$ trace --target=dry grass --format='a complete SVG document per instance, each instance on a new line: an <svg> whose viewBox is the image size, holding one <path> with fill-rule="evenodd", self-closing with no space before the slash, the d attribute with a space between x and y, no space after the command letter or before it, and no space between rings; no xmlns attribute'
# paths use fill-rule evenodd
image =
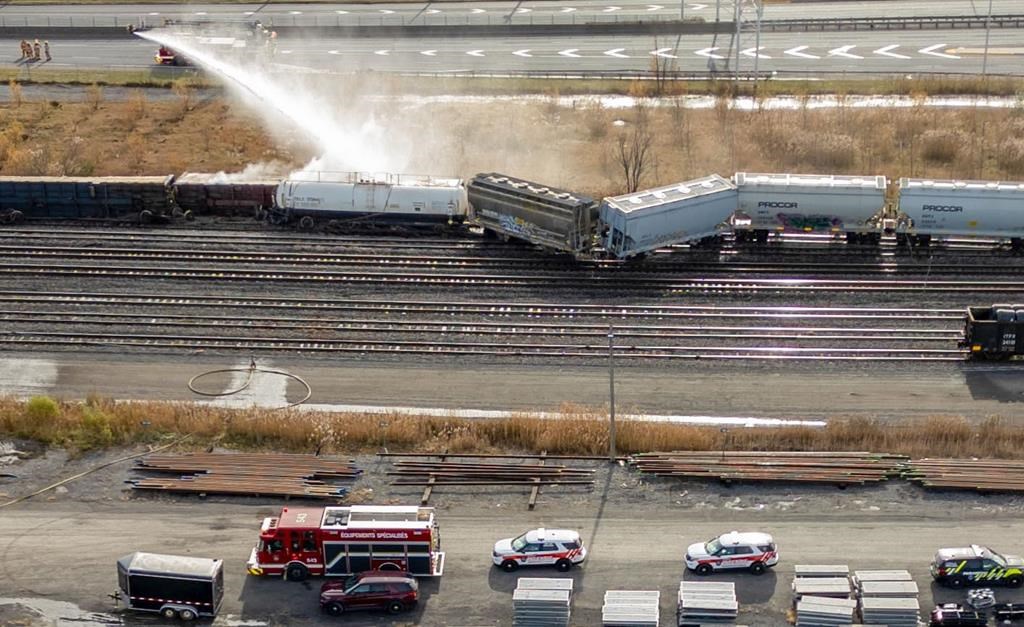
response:
<svg viewBox="0 0 1024 627"><path fill-rule="evenodd" d="M191 432L199 445L214 441L248 450L350 452L373 451L383 446L401 452L436 452L444 450L463 453L514 451L601 455L608 449L607 419L601 410L565 405L557 418L537 418L526 415L505 419L482 420L394 415L218 409L189 403L156 402L121 404L94 397L83 403L56 402L43 396L24 401L0 399L0 435L25 438L80 451L111 446L156 442ZM737 428L724 433L717 428L642 422L619 422L617 446L621 453L678 450L874 451L921 457L928 456L1024 458L1024 427L994 417L973 424L960 417L939 417L897 424L861 419L834 419L827 427Z"/></svg>

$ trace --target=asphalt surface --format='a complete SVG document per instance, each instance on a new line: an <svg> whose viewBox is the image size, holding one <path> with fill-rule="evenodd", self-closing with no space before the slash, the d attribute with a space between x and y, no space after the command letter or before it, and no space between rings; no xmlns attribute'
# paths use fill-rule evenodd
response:
<svg viewBox="0 0 1024 627"><path fill-rule="evenodd" d="M436 24L576 23L679 19L681 6L683 18L715 21L716 3L710 0L657 1L571 0L548 1L367 4L190 4L179 6L164 4L89 5L30 5L6 4L0 7L0 27L37 26L94 26L157 25L168 19L243 21L258 19L266 24L296 26ZM933 0L868 1L779 4L765 6L764 19L877 17L888 16L974 16L987 14L989 3L976 0ZM993 0L992 14L1020 13L1019 0Z"/></svg>
<svg viewBox="0 0 1024 627"><path fill-rule="evenodd" d="M702 35L668 39L649 36L609 37L538 37L441 39L325 38L281 42L270 64L275 70L287 72L341 72L363 70L440 73L492 73L534 71L567 73L649 71L655 61L682 71L706 71L711 63L723 70L736 61L718 57L733 56L728 36ZM955 30L951 31L899 31L832 33L774 33L762 35L760 51L752 41L743 43L739 66L742 71L753 71L756 60L759 70L783 73L916 73L925 72L980 73L983 66L984 31ZM51 40L52 61L41 66L45 68L152 67L156 45L146 40ZM1019 30L992 31L987 68L989 73L1020 73L1024 51ZM30 71L35 67L18 62L18 41L0 39L0 51L7 51L7 63ZM25 36L34 37L29 28Z"/></svg>
<svg viewBox="0 0 1024 627"><path fill-rule="evenodd" d="M844 367L779 365L770 373L748 371L741 365L730 367L696 363L685 369L618 365L616 369L616 401L619 412L683 416L762 417L815 420L836 417L904 418L954 414L979 419L993 415L1018 416L1024 403L1024 368L1013 365L955 364L913 370L883 364L858 372ZM261 367L283 369L304 378L314 391L309 403L318 406L372 406L459 410L553 411L566 402L591 407L608 403L608 373L604 367L528 366L430 366L351 361L314 362L293 357L259 359ZM247 368L250 357L229 358L156 356L107 357L98 355L34 353L30 355L8 354L0 360L0 393L19 396L48 395L72 399L94 393L118 399L202 400L187 390L188 380L204 371L226 367ZM234 404L278 407L301 399L304 389L272 375L259 375L248 393L232 398ZM238 388L239 382L215 378L203 380L203 388L213 392Z"/></svg>
<svg viewBox="0 0 1024 627"><path fill-rule="evenodd" d="M579 529L590 551L586 565L571 572L574 584L572 625L600 625L600 609L606 589L660 590L662 624L673 624L676 592L680 580L697 578L684 572L682 558L686 545L735 529L772 532L780 550L780 565L759 578L746 574L715 574L711 580L735 582L740 609L739 623L757 627L786 625L785 613L792 602L790 588L795 564L848 564L851 569L905 569L911 572L921 592L921 607L926 613L934 602L963 601L965 594L934 586L926 568L938 547L986 543L1005 552L1020 552L1024 525L1015 513L985 514L952 504L948 513L928 516L894 516L829 505L844 498L866 505L874 500L869 496L833 491L831 497L819 497L821 512L799 515L758 508L720 507L733 497L723 493L710 508L681 509L670 504L680 487L645 505L603 499L601 489L575 503L542 504L536 512L527 512L521 500L506 500L503 508L492 503L501 497L484 498L490 507L455 506L438 512L446 567L442 578L421 582L421 606L411 614L394 619L377 613L345 616L345 625L503 626L511 624L511 596L518 576L560 576L548 568L524 569L511 575L492 567L489 556L494 541L539 526ZM218 625L276 625L341 624L339 620L320 617L317 607L318 579L300 583L246 576L244 566L263 517L276 514L280 505L242 505L222 502L103 499L73 502L61 496L0 510L0 556L0 622L23 625L68 624L109 625L111 602L106 596L116 588L115 560L135 550L224 558L226 591ZM14 622L17 604L48 608L44 615L50 622ZM999 601L1020 600L1020 590L996 589ZM152 624L158 621L132 617L129 624Z"/></svg>

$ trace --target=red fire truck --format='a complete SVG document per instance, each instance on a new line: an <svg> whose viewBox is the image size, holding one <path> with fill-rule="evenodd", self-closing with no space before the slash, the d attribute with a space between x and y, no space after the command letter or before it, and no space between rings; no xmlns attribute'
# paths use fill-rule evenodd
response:
<svg viewBox="0 0 1024 627"><path fill-rule="evenodd" d="M300 581L311 575L340 576L371 570L391 570L408 572L418 576L441 576L444 564L444 553L440 551L440 536L434 508L411 506L340 506L336 507L285 507L279 517L264 518L260 531L260 538L247 563L249 573L255 575L283 575L286 579Z"/></svg>

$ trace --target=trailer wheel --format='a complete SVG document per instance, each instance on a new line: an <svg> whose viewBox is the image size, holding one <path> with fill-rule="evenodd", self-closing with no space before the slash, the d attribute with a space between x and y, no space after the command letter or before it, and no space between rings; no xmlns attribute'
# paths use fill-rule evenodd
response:
<svg viewBox="0 0 1024 627"><path fill-rule="evenodd" d="M176 610L171 607L163 607L160 612L161 616L167 619L172 619L176 618L177 614Z"/></svg>
<svg viewBox="0 0 1024 627"><path fill-rule="evenodd" d="M560 572L567 572L572 569L573 564L571 560L563 558L557 561L555 565L557 570Z"/></svg>
<svg viewBox="0 0 1024 627"><path fill-rule="evenodd" d="M303 216L299 221L299 228L308 231L312 230L315 226L315 220L310 216Z"/></svg>
<svg viewBox="0 0 1024 627"><path fill-rule="evenodd" d="M325 611L330 615L335 616L339 616L345 613L345 608L341 604L336 602L332 602L325 607Z"/></svg>
<svg viewBox="0 0 1024 627"><path fill-rule="evenodd" d="M180 620L188 622L194 620L197 616L196 612L187 608L182 610L178 613L178 617Z"/></svg>
<svg viewBox="0 0 1024 627"><path fill-rule="evenodd" d="M303 581L308 577L309 573L308 569L303 564L292 564L286 568L286 579L292 581Z"/></svg>
<svg viewBox="0 0 1024 627"><path fill-rule="evenodd" d="M505 572L513 572L517 570L519 565L515 560L506 560L502 562L501 567Z"/></svg>

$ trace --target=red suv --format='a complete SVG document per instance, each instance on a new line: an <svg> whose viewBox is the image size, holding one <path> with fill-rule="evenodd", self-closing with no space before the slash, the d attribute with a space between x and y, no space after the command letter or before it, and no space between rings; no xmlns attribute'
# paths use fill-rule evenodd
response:
<svg viewBox="0 0 1024 627"><path fill-rule="evenodd" d="M321 609L331 615L337 616L349 611L367 609L381 609L394 613L412 609L418 603L418 583L411 574L392 571L368 571L347 577L344 581L329 581L322 585L320 596Z"/></svg>

